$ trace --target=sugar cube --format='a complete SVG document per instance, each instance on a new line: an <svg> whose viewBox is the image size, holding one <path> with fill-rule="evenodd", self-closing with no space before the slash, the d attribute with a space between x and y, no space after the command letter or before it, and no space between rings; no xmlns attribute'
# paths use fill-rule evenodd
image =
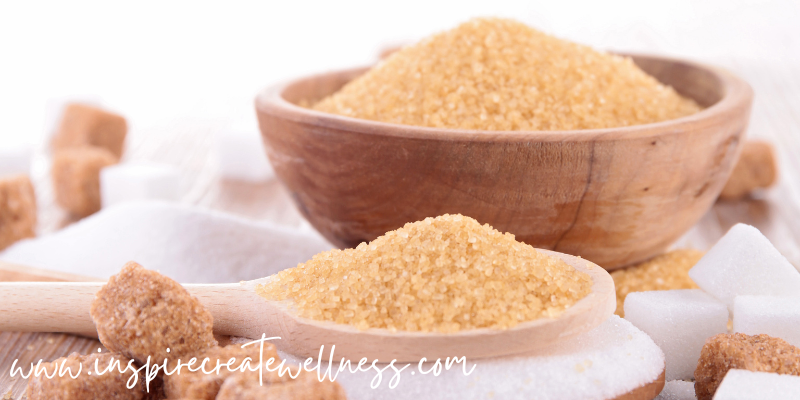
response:
<svg viewBox="0 0 800 400"><path fill-rule="evenodd" d="M0 177L0 251L19 240L35 236L35 232L37 217L36 201L32 184L27 175L18 174Z"/></svg>
<svg viewBox="0 0 800 400"><path fill-rule="evenodd" d="M263 142L257 128L235 126L227 130L220 132L216 135L216 147L220 173L222 177L230 179L256 182L269 180L275 175L267 158Z"/></svg>
<svg viewBox="0 0 800 400"><path fill-rule="evenodd" d="M759 399L782 400L796 400L800 399L800 376L784 375L774 373L749 371L736 369L731 369L726 375L713 398L715 400L746 400Z"/></svg>
<svg viewBox="0 0 800 400"><path fill-rule="evenodd" d="M51 171L54 187L56 202L71 213L79 217L87 216L99 210L101 206L100 193L100 170L117 162L117 158L110 152L100 147L83 147L57 151L54 156Z"/></svg>
<svg viewBox="0 0 800 400"><path fill-rule="evenodd" d="M781 339L762 334L751 336L739 333L719 334L708 339L704 345L694 374L695 382L695 392L698 400L711 400L728 371L732 369L742 369L752 371L773 372L783 374L800 375L800 350Z"/></svg>
<svg viewBox="0 0 800 400"><path fill-rule="evenodd" d="M800 296L788 297L762 296L737 296L734 301L733 331L750 335L765 334L783 339L794 346L800 347Z"/></svg>
<svg viewBox="0 0 800 400"><path fill-rule="evenodd" d="M106 149L118 159L122 156L124 143L128 128L124 117L89 105L73 103L65 107L56 135L53 139L53 148L57 150L68 148L86 146L92 146Z"/></svg>
<svg viewBox="0 0 800 400"><path fill-rule="evenodd" d="M22 174L29 174L31 169L32 149L30 145L13 144L0 144L0 177L4 176Z"/></svg>
<svg viewBox="0 0 800 400"><path fill-rule="evenodd" d="M57 134L64 111L69 104L78 103L99 108L103 108L104 101L100 96L90 93L70 93L72 94L53 97L47 99L45 105L43 131L45 137L49 140Z"/></svg>
<svg viewBox="0 0 800 400"><path fill-rule="evenodd" d="M127 201L146 200L155 200L176 201L180 200L181 192L181 177L177 168L166 164L148 163L127 163L110 166L102 169L100 173L100 183L102 206L106 207Z"/></svg>
<svg viewBox="0 0 800 400"><path fill-rule="evenodd" d="M666 380L692 379L705 340L709 337L727 331L728 312L724 304L698 289L655 291L629 293L624 304L625 318L638 328L647 333L664 352L666 360Z"/></svg>
<svg viewBox="0 0 800 400"><path fill-rule="evenodd" d="M655 400L696 400L694 388L694 383L689 381L675 380L665 382L665 385L661 393L657 396Z"/></svg>
<svg viewBox="0 0 800 400"><path fill-rule="evenodd" d="M800 294L800 272L781 255L764 235L755 228L744 224L737 224L724 235L689 272L690 276L700 288L725 303L732 313L734 298L739 295L763 295L788 296Z"/></svg>

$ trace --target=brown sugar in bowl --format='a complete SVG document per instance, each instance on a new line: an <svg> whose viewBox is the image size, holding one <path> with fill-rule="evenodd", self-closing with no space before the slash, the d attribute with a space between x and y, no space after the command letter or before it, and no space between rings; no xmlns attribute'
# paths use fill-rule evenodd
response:
<svg viewBox="0 0 800 400"><path fill-rule="evenodd" d="M323 74L268 88L256 98L256 109L268 156L279 178L286 184L299 210L317 230L338 247L353 247L409 222L447 213L466 215L516 235L517 239L537 247L580 256L610 270L649 258L664 251L707 211L721 191L741 150L754 94L747 83L725 70L685 61L652 56L632 55L634 62L646 72L706 108L694 115L657 123L614 128L565 131L484 131L445 129L384 123L318 112L296 104L324 98L364 72L365 68Z"/></svg>

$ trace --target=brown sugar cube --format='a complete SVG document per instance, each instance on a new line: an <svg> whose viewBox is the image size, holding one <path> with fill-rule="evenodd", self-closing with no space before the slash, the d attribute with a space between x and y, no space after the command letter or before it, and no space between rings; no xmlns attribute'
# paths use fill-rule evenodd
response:
<svg viewBox="0 0 800 400"><path fill-rule="evenodd" d="M338 383L327 380L320 381L315 373L310 373L306 371L301 371L297 378L293 379L286 374L277 381L268 382L266 378L261 386L257 374L237 374L225 380L216 398L218 400L253 400L270 399L295 400L346 400L346 394ZM293 370L292 374L297 373Z"/></svg>
<svg viewBox="0 0 800 400"><path fill-rule="evenodd" d="M124 143L127 132L127 123L124 117L101 109L82 104L72 103L65 107L60 125L53 141L53 148L57 150L66 148L90 146L103 148L109 151L118 159L122 156Z"/></svg>
<svg viewBox="0 0 800 400"><path fill-rule="evenodd" d="M711 400L729 369L741 369L753 371L795 375L800 375L800 350L781 339L762 334L752 336L739 333L732 334L719 334L708 339L703 348L694 374L695 380L695 392L698 400Z"/></svg>
<svg viewBox="0 0 800 400"><path fill-rule="evenodd" d="M52 362L42 364L48 376L43 374L37 377L31 375L27 388L27 400L48 400L52 399L69 400L98 399L133 400L141 400L147 398L142 374L137 378L136 385L129 390L127 386L128 379L136 373L135 368L127 369L130 360L118 354L104 353L96 353L88 355L81 355L73 353L66 358L62 357ZM121 364L110 371L109 366L113 359ZM52 373L62 367L63 361L63 377ZM99 376L94 369L97 360L97 371L105 372ZM70 374L78 376L73 379ZM125 373L120 373L121 368Z"/></svg>
<svg viewBox="0 0 800 400"><path fill-rule="evenodd" d="M103 148L86 147L59 151L54 156L51 173L54 185L55 195L57 203L74 215L84 217L99 211L101 207L100 176L100 170L105 167L116 163L117 160L113 154Z"/></svg>
<svg viewBox="0 0 800 400"><path fill-rule="evenodd" d="M741 155L734 168L729 179L719 196L719 199L726 200L734 200L742 198L746 196L756 189L769 187L775 183L777 175L777 166L773 147L770 143L761 141L749 141L744 143Z"/></svg>
<svg viewBox="0 0 800 400"><path fill-rule="evenodd" d="M266 362L269 358L279 359L275 346L269 343L264 343L263 354L259 345L255 344L242 348L240 344L233 344L223 347L214 347L196 356L198 361L192 368L198 368L200 364L205 358L209 360L206 364L205 371L213 371L217 365L221 365L218 373L207 374L202 371L190 371L186 368L181 368L180 373L172 373L164 378L165 384L165 393L167 398L173 399L215 400L221 386L226 379L236 374L253 374L257 376L259 372L247 371L236 371L248 356L251 360L249 368L256 368L260 362ZM183 364L189 360L182 360ZM229 363L230 367L223 366Z"/></svg>
<svg viewBox="0 0 800 400"><path fill-rule="evenodd" d="M7 177L0 178L0 251L19 240L26 238L34 237L37 218L37 212L36 201L33 186L27 175L15 175Z"/></svg>
<svg viewBox="0 0 800 400"><path fill-rule="evenodd" d="M192 296L178 283L154 271L148 271L133 261L125 265L120 273L110 278L107 284L101 288L91 306L90 312L96 326L100 341L110 350L118 352L141 363L146 363L149 356L152 363L163 363L165 358L172 360L185 359L187 355L197 354L217 344L212 333L213 317L196 298Z"/></svg>

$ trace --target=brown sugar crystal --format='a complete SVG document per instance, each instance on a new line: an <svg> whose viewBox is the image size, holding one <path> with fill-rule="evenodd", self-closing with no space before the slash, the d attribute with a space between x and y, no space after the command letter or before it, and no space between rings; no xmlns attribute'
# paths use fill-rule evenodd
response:
<svg viewBox="0 0 800 400"><path fill-rule="evenodd" d="M781 339L762 334L752 336L739 333L732 334L721 334L708 338L702 350L694 375L695 381L695 392L698 400L711 400L729 369L736 369L794 375L800 375L800 350Z"/></svg>
<svg viewBox="0 0 800 400"><path fill-rule="evenodd" d="M288 372L279 378L276 373L268 374L272 377L261 385L257 374L236 374L225 380L216 399L221 400L253 400L270 399L293 400L346 400L346 394L338 383L327 380L320 381L315 373L310 373L306 371L300 371L296 378L291 378ZM292 375L298 373L293 370Z"/></svg>
<svg viewBox="0 0 800 400"><path fill-rule="evenodd" d="M125 138L128 130L127 123L124 117L98 108L82 104L73 103L66 106L56 135L53 139L53 148L57 150L68 148L92 146L106 149L118 159L122 156Z"/></svg>
<svg viewBox="0 0 800 400"><path fill-rule="evenodd" d="M777 178L777 164L774 153L774 148L770 143L762 141L746 141L743 146L741 154L727 182L719 196L720 200L734 200L742 198L748 195L755 190L761 188L766 188L774 184Z"/></svg>
<svg viewBox="0 0 800 400"><path fill-rule="evenodd" d="M393 53L375 67L313 106L315 110L357 118L392 123L430 127L500 131L531 130L569 130L617 127L658 122L690 115L701 110L695 102L681 96L672 88L662 84L636 66L630 58L609 54L550 36L513 20L494 18L481 18L469 21L449 31L437 34Z"/></svg>
<svg viewBox="0 0 800 400"><path fill-rule="evenodd" d="M19 240L36 236L35 231L37 219L37 208L33 185L27 175L14 175L0 178L0 251Z"/></svg>
<svg viewBox="0 0 800 400"><path fill-rule="evenodd" d="M560 259L545 255L528 245L515 240L514 235L500 232L469 217L448 214L405 225L355 249L334 250L316 255L310 261L279 273L256 291L270 300L290 300L302 317L353 325L360 329L385 328L390 330L451 332L479 328L509 328L523 322L545 317L555 317L590 293L591 281L588 275L575 269Z"/></svg>
<svg viewBox="0 0 800 400"><path fill-rule="evenodd" d="M105 167L117 163L117 158L105 149L92 147L84 147L62 150L55 153L51 171L57 203L75 216L84 217L100 210L101 206L100 177L100 170Z"/></svg>
<svg viewBox="0 0 800 400"><path fill-rule="evenodd" d="M616 314L624 318L624 302L627 295L632 292L659 290L693 289L698 287L687 273L703 256L703 252L691 249L679 249L665 253L633 266L610 272L615 284L617 301Z"/></svg>
<svg viewBox="0 0 800 400"><path fill-rule="evenodd" d="M189 294L180 284L154 271L148 271L133 261L125 265L120 273L110 278L107 284L101 288L91 306L90 312L96 326L100 341L110 350L115 351L143 363L150 357L153 363L163 363L165 358L172 360L199 353L218 344L212 334L213 318L197 299Z"/></svg>
<svg viewBox="0 0 800 400"><path fill-rule="evenodd" d="M198 368L200 362L208 357L205 371L212 371L220 364L219 373L206 374L202 371L191 371L186 368L182 368L179 373L172 373L164 378L165 382L165 393L167 398L173 399L214 400L218 393L223 382L230 377L240 374L255 374L257 380L258 373L249 370L246 364L244 370L236 370L241 368L246 358L250 358L250 369L258 367L259 362L266 363L269 358L279 359L275 346L269 343L264 343L263 353L260 346L255 343L243 348L240 344L233 344L223 347L213 347L196 356L199 361L193 368ZM272 375L266 374L266 380ZM230 367L223 366L229 363Z"/></svg>
<svg viewBox="0 0 800 400"><path fill-rule="evenodd" d="M132 369L137 367L128 368L129 359L118 354L104 353L98 353L87 355L81 355L74 353L67 357L58 359L49 363L43 363L42 367L48 375L31 376L27 386L26 393L28 400L48 400L52 399L69 400L100 399L131 400L140 400L148 398L144 386L144 376L140 373L133 388L127 389L128 379L138 372ZM52 373L61 368L64 372L63 377ZM104 372L101 376L96 373L95 365L97 361L97 371ZM113 368L109 368L110 363L119 361Z"/></svg>

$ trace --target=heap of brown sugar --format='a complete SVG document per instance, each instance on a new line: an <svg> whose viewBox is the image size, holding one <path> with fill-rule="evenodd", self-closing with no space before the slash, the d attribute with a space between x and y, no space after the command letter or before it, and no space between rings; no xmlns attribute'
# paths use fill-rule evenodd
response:
<svg viewBox="0 0 800 400"><path fill-rule="evenodd" d="M694 101L684 98L671 88L660 83L636 66L631 59L596 51L588 47L555 38L513 20L493 18L482 18L469 21L449 31L434 35L414 45L399 50L362 76L350 82L337 92L315 104L313 108L320 111L369 120L430 127L487 130L567 130L617 127L658 122L696 113L700 108Z"/></svg>
<svg viewBox="0 0 800 400"><path fill-rule="evenodd" d="M617 308L615 313L624 318L624 302L627 295L632 292L660 290L693 289L699 287L689 277L688 272L702 257L704 253L700 251L691 249L679 249L665 253L643 262L630 267L610 272L615 284L617 301Z"/></svg>
<svg viewBox="0 0 800 400"><path fill-rule="evenodd" d="M256 290L270 300L290 300L302 317L353 325L360 329L385 328L390 330L451 332L480 328L509 328L523 322L545 317L555 317L590 293L591 281L588 275L577 270L560 259L543 254L529 245L516 241L513 234L500 232L469 217L448 214L405 225L355 249L335 250L316 255L309 261L294 268L282 271Z"/></svg>

